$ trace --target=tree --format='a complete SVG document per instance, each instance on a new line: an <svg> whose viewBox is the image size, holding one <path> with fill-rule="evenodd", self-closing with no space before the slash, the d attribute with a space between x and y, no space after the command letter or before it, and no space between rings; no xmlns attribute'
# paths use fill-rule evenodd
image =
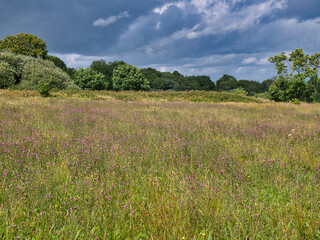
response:
<svg viewBox="0 0 320 240"><path fill-rule="evenodd" d="M215 89L215 85L214 82L212 82L209 76L202 75L200 76L195 76L195 81L197 82L199 86L197 90L200 90L211 91Z"/></svg>
<svg viewBox="0 0 320 240"><path fill-rule="evenodd" d="M73 77L75 84L77 84L80 88L84 89L97 90L105 90L108 88L108 84L106 76L90 68L80 68L79 70L74 73Z"/></svg>
<svg viewBox="0 0 320 240"><path fill-rule="evenodd" d="M238 87L237 81L235 77L225 74L218 80L217 79L216 86L216 90L219 91L229 91Z"/></svg>
<svg viewBox="0 0 320 240"><path fill-rule="evenodd" d="M47 48L46 43L41 39L36 36L38 35L34 35L27 33L18 33L20 34L10 36L6 36L3 40L0 41L0 50L8 50L13 52L13 53L35 57L40 57L44 58L46 57L48 52L46 48Z"/></svg>
<svg viewBox="0 0 320 240"><path fill-rule="evenodd" d="M276 80L274 79L269 79L262 81L260 85L260 88L261 92L268 92L269 90L270 85Z"/></svg>
<svg viewBox="0 0 320 240"><path fill-rule="evenodd" d="M143 77L140 71L137 67L127 64L123 65L119 65L113 72L112 83L113 81L113 89L117 91L122 90L133 90L137 91L140 90L144 90L146 91L150 89L150 86L148 81L144 78Z"/></svg>
<svg viewBox="0 0 320 240"><path fill-rule="evenodd" d="M274 81L273 84L270 85L269 89L269 93L272 100L279 101L288 101L287 93L288 85L288 79L283 76L279 76L279 78Z"/></svg>
<svg viewBox="0 0 320 240"><path fill-rule="evenodd" d="M49 84L50 89L73 89L77 87L72 81L68 74L59 68L54 65L51 61L45 60L39 58L25 57L25 61L22 73L21 81L17 87L19 89L38 90L39 86L39 81L45 84Z"/></svg>
<svg viewBox="0 0 320 240"><path fill-rule="evenodd" d="M10 87L14 85L16 81L15 77L16 75L16 71L14 67L12 67L9 63L0 60L0 88L3 89Z"/></svg>
<svg viewBox="0 0 320 240"><path fill-rule="evenodd" d="M55 56L47 55L46 59L54 63L55 66L60 68L61 69L66 72L68 71L68 69L64 61L59 58L60 57Z"/></svg>
<svg viewBox="0 0 320 240"><path fill-rule="evenodd" d="M294 99L309 101L317 101L320 94L320 81L318 77L318 70L320 59L320 52L310 56L304 53L302 49L297 49L288 55L284 51L279 55L274 56L269 58L270 62L275 64L275 67L277 71L277 75L276 79L269 89L271 98L277 101L290 101Z"/></svg>

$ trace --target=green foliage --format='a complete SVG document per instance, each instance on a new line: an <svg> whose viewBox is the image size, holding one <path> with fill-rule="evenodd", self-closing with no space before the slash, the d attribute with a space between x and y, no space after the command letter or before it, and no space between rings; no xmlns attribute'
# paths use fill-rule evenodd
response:
<svg viewBox="0 0 320 240"><path fill-rule="evenodd" d="M48 55L46 58L48 60L54 63L55 66L58 67L64 71L67 72L68 69L64 61L59 58L60 57Z"/></svg>
<svg viewBox="0 0 320 240"><path fill-rule="evenodd" d="M5 88L10 87L19 89L38 90L38 82L41 81L49 84L51 88L62 89L67 89L78 88L72 81L68 74L59 68L55 66L53 62L39 58L34 58L29 56L19 55L9 52L0 52L0 61L7 71L2 71L3 78L7 82L1 86Z"/></svg>
<svg viewBox="0 0 320 240"><path fill-rule="evenodd" d="M261 93L268 92L269 90L269 88L271 85L275 80L276 79L268 79L263 81L262 81L260 85L260 89Z"/></svg>
<svg viewBox="0 0 320 240"><path fill-rule="evenodd" d="M75 84L77 84L80 88L84 89L99 90L104 90L108 89L108 83L107 79L105 75L94 70L90 68L80 68L79 70L74 73L73 77Z"/></svg>
<svg viewBox="0 0 320 240"><path fill-rule="evenodd" d="M51 88L49 84L45 82L39 81L38 84L38 91L42 97L48 97L50 96L50 92Z"/></svg>
<svg viewBox="0 0 320 240"><path fill-rule="evenodd" d="M30 57L15 54L11 52L5 51L1 52L0 53L0 61L2 61L8 63L15 71L15 84L17 84L21 81L21 77L24 65L25 65L26 61L28 61Z"/></svg>
<svg viewBox="0 0 320 240"><path fill-rule="evenodd" d="M147 68L145 69L141 69L141 72L144 78L146 78L150 83L150 88L153 90L168 90L183 91L198 90L211 91L215 89L215 84L211 80L209 76L184 76L176 70L172 73L168 72L161 72L153 68Z"/></svg>
<svg viewBox="0 0 320 240"><path fill-rule="evenodd" d="M270 62L275 64L275 66L278 75L274 83L270 87L270 94L272 99L276 101L289 101L293 99L297 99L309 102L316 101L320 100L318 97L320 92L320 88L318 74L318 70L320 58L320 54L318 53L310 56L304 53L302 49L297 49L288 55L284 51L279 55L274 56L269 58Z"/></svg>
<svg viewBox="0 0 320 240"><path fill-rule="evenodd" d="M14 85L16 80L15 81L16 72L14 68L8 63L4 61L0 60L0 89L1 87L3 89L8 88Z"/></svg>
<svg viewBox="0 0 320 240"><path fill-rule="evenodd" d="M299 99L295 98L293 99L292 99L291 103L299 105L301 103Z"/></svg>
<svg viewBox="0 0 320 240"><path fill-rule="evenodd" d="M41 81L50 85L51 88L61 89L74 88L76 87L72 81L67 73L57 67L50 61L39 59L32 58L27 60L23 68L21 81L17 88L21 89L36 90L38 89L38 82Z"/></svg>
<svg viewBox="0 0 320 240"><path fill-rule="evenodd" d="M237 81L235 77L225 74L218 80L217 79L216 86L216 90L219 91L229 91L238 87Z"/></svg>
<svg viewBox="0 0 320 240"><path fill-rule="evenodd" d="M242 88L238 88L234 90L234 92L235 94L247 96L248 94L249 93Z"/></svg>
<svg viewBox="0 0 320 240"><path fill-rule="evenodd" d="M134 91L142 90L146 91L150 89L150 86L148 81L144 78L143 77L140 71L137 67L131 65L125 64L127 65L119 65L118 68L114 69L113 74L112 80L113 84L113 89L117 91L122 90L136 90Z"/></svg>
<svg viewBox="0 0 320 240"><path fill-rule="evenodd" d="M9 50L13 52L13 53L30 56L35 57L40 57L45 58L48 52L46 48L47 48L46 43L41 39L36 36L38 35L34 35L27 33L18 33L20 34L10 36L6 36L1 42L0 40L0 50Z"/></svg>
<svg viewBox="0 0 320 240"><path fill-rule="evenodd" d="M272 83L269 89L271 100L280 101L286 101L288 100L287 93L288 84L288 80L287 78L283 76L279 76L279 78Z"/></svg>
<svg viewBox="0 0 320 240"><path fill-rule="evenodd" d="M244 80L239 80L237 83L238 87L236 88L244 89L242 90L246 91L249 96L253 96L255 93L259 93L263 92L262 87L260 83L256 81Z"/></svg>

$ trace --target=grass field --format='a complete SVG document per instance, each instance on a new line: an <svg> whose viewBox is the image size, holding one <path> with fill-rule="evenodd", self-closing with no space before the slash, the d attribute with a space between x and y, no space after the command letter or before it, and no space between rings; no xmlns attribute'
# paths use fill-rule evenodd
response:
<svg viewBox="0 0 320 240"><path fill-rule="evenodd" d="M144 96L142 101L138 101L142 97L131 93L119 94L132 97L123 101L114 94L99 93L101 97L82 97L74 93L57 92L55 98L41 99L37 93L1 91L0 100L0 239L320 239L320 104L253 103L192 103L197 101L183 97L167 98Z"/></svg>

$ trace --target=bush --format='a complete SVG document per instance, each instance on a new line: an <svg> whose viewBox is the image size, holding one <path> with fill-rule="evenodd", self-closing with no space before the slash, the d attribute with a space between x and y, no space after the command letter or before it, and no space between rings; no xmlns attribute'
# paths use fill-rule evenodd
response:
<svg viewBox="0 0 320 240"><path fill-rule="evenodd" d="M299 105L300 104L300 100L296 98L295 98L290 101L291 103Z"/></svg>
<svg viewBox="0 0 320 240"><path fill-rule="evenodd" d="M238 89L234 89L233 91L235 94L247 96L248 94L248 92L241 88L236 88Z"/></svg>
<svg viewBox="0 0 320 240"><path fill-rule="evenodd" d="M38 91L42 97L49 97L50 95L50 91L51 89L49 84L41 81L39 81L38 84Z"/></svg>
<svg viewBox="0 0 320 240"><path fill-rule="evenodd" d="M25 63L30 57L15 54L11 52L6 51L2 51L1 53L0 51L0 61L3 61L9 64L15 71L15 84L18 84L21 80L21 76L23 68Z"/></svg>
<svg viewBox="0 0 320 240"><path fill-rule="evenodd" d="M15 79L16 72L14 68L8 63L0 60L0 88L5 89L3 88L8 88L14 85L16 80Z"/></svg>
<svg viewBox="0 0 320 240"><path fill-rule="evenodd" d="M130 65L126 64L124 65L119 65L118 68L114 69L113 74L112 80L113 84L113 89L117 91L122 90L136 90L134 91L144 90L146 91L150 89L150 87L149 83L142 75L140 71L137 67Z"/></svg>
<svg viewBox="0 0 320 240"><path fill-rule="evenodd" d="M22 72L22 78L21 82L18 87L19 89L36 90L38 89L38 85L40 80L44 83L49 84L50 88L63 89L71 88L75 88L74 84L73 84L71 79L68 74L59 68L54 65L51 61L41 60L43 59L37 59L33 58L28 60L25 65Z"/></svg>
<svg viewBox="0 0 320 240"><path fill-rule="evenodd" d="M108 87L108 83L107 79L105 75L94 70L90 68L80 68L79 70L74 73L73 77L75 84L77 84L80 88L84 89L97 90L106 90Z"/></svg>
<svg viewBox="0 0 320 240"><path fill-rule="evenodd" d="M50 88L65 89L76 89L78 88L72 81L68 74L59 68L54 65L51 61L47 61L39 58L29 57L31 56L18 55L7 51L3 51L5 52L0 52L0 60L3 66L2 75L6 82L2 88L13 87L18 89L37 90L38 88L38 83L41 79L41 81L49 84Z"/></svg>

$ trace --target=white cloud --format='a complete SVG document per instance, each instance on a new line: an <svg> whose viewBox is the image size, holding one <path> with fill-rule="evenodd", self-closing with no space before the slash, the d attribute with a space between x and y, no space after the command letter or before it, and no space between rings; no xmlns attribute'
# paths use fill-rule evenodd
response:
<svg viewBox="0 0 320 240"><path fill-rule="evenodd" d="M224 0L212 1L214 0L191 0L192 5L196 8L196 12L202 16L201 28L185 29L181 35L186 38L191 39L198 38L202 36L220 34L225 34L229 33L233 31L243 31L249 28L253 27L258 24L263 17L271 15L274 11L278 9L282 9L286 7L285 0L269 0L260 4L250 5L246 7L239 10L234 10L233 5L240 1L234 1L233 0L231 4Z"/></svg>
<svg viewBox="0 0 320 240"><path fill-rule="evenodd" d="M162 6L154 9L153 12L156 13L160 14L161 15L168 10L169 7L174 6L175 6L182 9L185 7L185 3L183 2L176 2L174 3L169 3L165 4Z"/></svg>
<svg viewBox="0 0 320 240"><path fill-rule="evenodd" d="M269 57L264 57L266 58L262 58L256 63L259 65L261 65L272 64L268 61Z"/></svg>
<svg viewBox="0 0 320 240"><path fill-rule="evenodd" d="M128 46L127 41L131 39L137 39L147 31L149 35L156 36L155 38L147 38L151 40L149 41L143 38L143 42L140 46L150 47L161 52L169 46L180 40L191 40L213 35L219 37L223 36L236 31L242 32L255 27L259 24L262 18L272 15L277 10L286 8L286 4L285 0L266 0L262 2L238 8L235 6L240 2L242 2L246 0L185 0L177 2L168 3L154 9L151 14L140 17L132 23L126 31L121 36L119 46ZM157 31L152 32L152 28L154 30L166 29L168 23L164 23L160 22L155 13L160 15L166 12L170 6L176 6L183 10L187 19L198 17L199 21L188 27L182 26L173 32L167 32L167 35L157 36L157 32ZM121 44L122 40L125 43Z"/></svg>
<svg viewBox="0 0 320 240"><path fill-rule="evenodd" d="M244 64L253 64L257 62L257 59L255 57L251 57L249 58L243 59L241 63Z"/></svg>
<svg viewBox="0 0 320 240"><path fill-rule="evenodd" d="M92 61L103 59L107 60L107 62L111 61L120 60L116 57L118 56L89 56L78 54L66 54L52 53L52 55L56 56L63 60L69 68L70 67L75 68L77 69L83 67L87 67L91 65Z"/></svg>
<svg viewBox="0 0 320 240"><path fill-rule="evenodd" d="M96 26L105 27L111 24L116 22L121 19L125 18L129 18L130 16L128 11L124 11L126 12L123 12L116 16L112 16L105 19L101 18L93 22L93 25Z"/></svg>

